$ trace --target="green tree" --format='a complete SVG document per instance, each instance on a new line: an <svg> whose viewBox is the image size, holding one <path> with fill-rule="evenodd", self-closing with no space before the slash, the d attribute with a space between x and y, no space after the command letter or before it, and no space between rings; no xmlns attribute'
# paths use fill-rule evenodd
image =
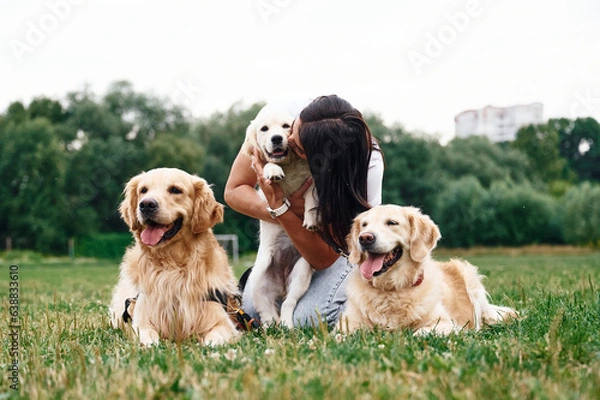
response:
<svg viewBox="0 0 600 400"><path fill-rule="evenodd" d="M367 124L372 135L380 142L391 142L396 134L397 135L403 131L402 127L398 125L390 128L386 126L384 122L380 116L376 114L370 113L365 113L363 116Z"/></svg>
<svg viewBox="0 0 600 400"><path fill-rule="evenodd" d="M7 123L10 122L17 124L23 123L28 118L27 111L23 104L20 102L13 102L8 107L5 120Z"/></svg>
<svg viewBox="0 0 600 400"><path fill-rule="evenodd" d="M560 154L567 159L568 164L577 174L579 180L592 180L596 181L600 180L600 125L594 118L578 118L574 121L562 118L564 119L551 119L548 124L555 128L558 132L559 136L559 140Z"/></svg>
<svg viewBox="0 0 600 400"><path fill-rule="evenodd" d="M589 182L584 182L581 185L574 187L567 191L562 201L562 206L564 210L563 224L564 228L565 239L567 243L579 245L585 245L600 246L600 186Z"/></svg>
<svg viewBox="0 0 600 400"><path fill-rule="evenodd" d="M124 138L128 132L132 129L131 125L120 119L120 117L110 112L108 108L96 102L93 97L85 93L71 93L69 96L69 103L67 108L68 118L65 122L67 135L65 135L65 140L69 142L76 139L78 135L83 138L91 140L92 139L107 140L112 137L120 137Z"/></svg>
<svg viewBox="0 0 600 400"><path fill-rule="evenodd" d="M177 167L192 173L200 173L203 163L203 145L192 136L189 123L178 108L169 106L167 101L135 91L129 82L119 81L111 85L101 100L85 90L68 94L67 118L61 129L66 133L69 165L67 175L70 184L67 190L71 214L69 231L76 235L85 235L94 232L120 231L125 229L118 212L123 185L133 176L145 170L157 167Z"/></svg>
<svg viewBox="0 0 600 400"><path fill-rule="evenodd" d="M46 97L35 98L27 107L17 102L10 105L5 115L0 115L0 189L0 234L13 236L15 246L32 248L42 251L66 250L66 237L87 236L96 232L122 231L126 229L118 214L118 205L121 199L123 185L134 175L145 169L162 166L177 167L193 173L201 173L206 163L203 143L191 127L190 120L180 108L170 105L168 101L142 93L136 93L128 82L115 82L100 101L88 88L67 94L64 104Z"/></svg>
<svg viewBox="0 0 600 400"><path fill-rule="evenodd" d="M481 207L482 202L486 195L486 190L483 188L478 179L473 176L467 176L458 180L450 182L437 198L435 207L432 217L439 227L442 234L441 245L451 247L470 247L480 243L481 237L482 218L485 211Z"/></svg>
<svg viewBox="0 0 600 400"><path fill-rule="evenodd" d="M499 246L497 245L516 246L544 243L562 243L562 233L557 200L550 196L536 191L531 185L497 181L492 184L490 188L485 189L473 175L450 183L447 188L438 198L436 211L433 216L439 225L443 236L442 245L453 247L468 247L476 245Z"/></svg>
<svg viewBox="0 0 600 400"><path fill-rule="evenodd" d="M385 163L383 193L383 202L404 205L410 205L422 208L424 212L430 213L433 208L437 194L444 189L447 175L442 169L443 148L436 141L416 137L402 131L400 127L390 130L381 142L381 147L384 153Z"/></svg>
<svg viewBox="0 0 600 400"><path fill-rule="evenodd" d="M33 120L26 120L19 124L10 123L0 134L0 152L2 156L0 160L0 214L3 220L1 226L3 236L11 236L15 247L32 248L45 252L66 251L66 231L63 222L67 207L63 195L65 166L63 150L53 131L51 123L46 118L37 118Z"/></svg>
<svg viewBox="0 0 600 400"><path fill-rule="evenodd" d="M144 163L146 170L159 167L169 167L181 169L193 174L201 174L205 160L205 149L199 142L190 138L178 136L174 134L160 134L145 147L146 159Z"/></svg>
<svg viewBox="0 0 600 400"><path fill-rule="evenodd" d="M566 160L560 155L559 146L559 133L551 124L541 124L539 125L530 125L520 128L517 133L516 140L511 143L512 147L523 152L528 158L533 171L545 182L568 180L567 164Z"/></svg>
<svg viewBox="0 0 600 400"><path fill-rule="evenodd" d="M60 103L61 102L44 97L40 97L33 100L29 105L27 110L30 119L41 118L45 118L53 124L61 123L68 117Z"/></svg>
<svg viewBox="0 0 600 400"><path fill-rule="evenodd" d="M457 138L451 141L446 147L446 157L441 162L440 167L445 169L452 180L471 175L476 177L484 188L489 188L493 182L510 180L517 183L535 180L531 166L526 156L519 151L510 148L503 148L484 137L473 136L466 138Z"/></svg>
<svg viewBox="0 0 600 400"><path fill-rule="evenodd" d="M68 217L65 221L71 235L82 236L97 232L123 231L127 229L120 219L118 208L124 184L133 176L141 172L144 168L145 158L143 149L120 137L111 137L106 140L95 138L88 141L80 148L68 153L68 168L66 174L66 180L68 184L65 188L65 193L69 206Z"/></svg>
<svg viewBox="0 0 600 400"><path fill-rule="evenodd" d="M539 192L527 183L517 184L510 182L497 181L492 184L480 204L481 220L479 244L490 245L520 246L529 244L552 243L562 243L562 231L559 220L557 201L549 195Z"/></svg>
<svg viewBox="0 0 600 400"><path fill-rule="evenodd" d="M224 204L224 190L231 166L244 140L246 129L250 122L256 115L263 104L255 104L246 109L241 108L239 104L235 104L225 112L219 112L199 122L194 133L198 141L204 144L206 151L201 176L213 185L213 190L218 201ZM230 233L237 234L239 239L240 251L245 251L257 248L258 222L227 207L225 211L224 223L214 228L216 233Z"/></svg>
<svg viewBox="0 0 600 400"><path fill-rule="evenodd" d="M162 132L182 136L188 135L191 129L189 119L182 108L171 104L165 99L142 93L135 92L131 83L126 81L118 81L110 85L100 104L104 107L113 115L120 119L127 128L126 132L128 139L141 143L149 143Z"/></svg>

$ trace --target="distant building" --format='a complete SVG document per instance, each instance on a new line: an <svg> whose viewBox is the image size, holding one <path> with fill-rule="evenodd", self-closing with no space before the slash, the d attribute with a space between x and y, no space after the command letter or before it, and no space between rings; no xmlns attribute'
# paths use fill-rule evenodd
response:
<svg viewBox="0 0 600 400"><path fill-rule="evenodd" d="M543 104L537 102L526 105L518 105L507 107L501 107L487 106L481 109L463 111L455 117L455 133L456 137L461 138L472 136L486 136L493 142L501 142L512 141L516 139L517 131L523 126L531 124L543 124Z"/></svg>

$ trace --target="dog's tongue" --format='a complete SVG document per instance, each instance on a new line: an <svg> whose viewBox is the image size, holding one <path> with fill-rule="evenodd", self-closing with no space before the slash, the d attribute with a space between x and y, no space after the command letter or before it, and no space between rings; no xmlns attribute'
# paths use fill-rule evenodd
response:
<svg viewBox="0 0 600 400"><path fill-rule="evenodd" d="M169 230L171 226L161 225L148 226L148 227L142 231L141 236L142 243L149 246L155 246L162 238L165 232Z"/></svg>
<svg viewBox="0 0 600 400"><path fill-rule="evenodd" d="M365 279L370 280L372 279L374 273L381 270L383 267L384 260L385 258L385 254L381 255L377 255L369 254L368 258L365 262L361 264L360 269L361 273Z"/></svg>

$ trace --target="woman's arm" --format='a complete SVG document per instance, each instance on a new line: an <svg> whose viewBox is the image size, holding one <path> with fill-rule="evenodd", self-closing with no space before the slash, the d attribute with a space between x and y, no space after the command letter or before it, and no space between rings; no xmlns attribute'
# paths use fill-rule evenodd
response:
<svg viewBox="0 0 600 400"><path fill-rule="evenodd" d="M372 152L368 169L367 186L367 200L372 207L374 207L381 204L382 200L382 183L384 171L384 164L383 157L381 150L375 149Z"/></svg>
<svg viewBox="0 0 600 400"><path fill-rule="evenodd" d="M332 265L340 255L327 244L326 244L318 233L306 230L302 225L303 218L291 210L274 219L269 219L274 222L278 222L287 233L295 247L314 269L320 270L325 269ZM265 196L268 203L264 205L265 209L268 204L273 210L283 205L283 191L279 185L263 177L263 164L259 158L256 149L252 164L256 173L255 177ZM299 202L298 198L298 194L305 192L310 184L310 179L290 198L290 203Z"/></svg>
<svg viewBox="0 0 600 400"><path fill-rule="evenodd" d="M289 211L276 219L271 218L266 206L276 209L283 204L283 191L279 185L263 178L263 164L259 161L255 162L253 167L252 159L246 155L239 153L235 159L231 169L224 193L225 202L233 209L248 216L270 222L280 223L300 253L315 269L320 270L329 267L340 255L324 242L318 233L309 231L302 226L304 206L304 200L302 196L313 180L308 179L300 189L293 194L288 199L292 205ZM266 202L255 189L257 182L268 200ZM254 159L259 160L256 153Z"/></svg>
<svg viewBox="0 0 600 400"><path fill-rule="evenodd" d="M289 236L296 248L315 270L324 270L331 266L340 256L333 248L324 242L320 235L316 232L306 230L302 225L302 220L292 212L288 212L277 218L277 220Z"/></svg>
<svg viewBox="0 0 600 400"><path fill-rule="evenodd" d="M257 181L257 174L252 169L252 158L240 152L237 156L232 165L228 179L225 187L224 196L225 201L231 208L240 213L258 219L269 221L273 221L266 209L268 204L257 192L255 188Z"/></svg>
<svg viewBox="0 0 600 400"><path fill-rule="evenodd" d="M257 174L252 168L252 158L243 153L239 153L233 163L230 172L225 188L224 195L225 202L234 210L250 217L267 221L274 222L266 208L269 204L259 195L255 188L257 184ZM304 194L308 189L312 182L312 177L309 177L299 189L288 197L291 204L290 210L300 218L303 218L304 210ZM261 165L261 175L262 177L262 163Z"/></svg>

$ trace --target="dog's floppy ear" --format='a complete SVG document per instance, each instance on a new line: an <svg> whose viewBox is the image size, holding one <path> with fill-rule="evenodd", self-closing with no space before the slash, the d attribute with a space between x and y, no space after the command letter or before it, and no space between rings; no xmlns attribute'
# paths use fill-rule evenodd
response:
<svg viewBox="0 0 600 400"><path fill-rule="evenodd" d="M422 262L430 253L435 247L441 236L439 229L435 223L426 215L421 214L418 210L416 212L408 215L408 220L411 228L410 241L410 256L413 261L418 262Z"/></svg>
<svg viewBox="0 0 600 400"><path fill-rule="evenodd" d="M141 179L142 173L129 180L124 189L124 199L121 203L119 209L122 218L129 227L131 231L137 231L141 226L137 217L137 193L138 185Z"/></svg>
<svg viewBox="0 0 600 400"><path fill-rule="evenodd" d="M193 233L200 233L205 231L217 224L223 222L224 206L217 202L215 198L212 190L204 179L198 177L194 177L195 196L194 201L193 212L191 220L191 228Z"/></svg>
<svg viewBox="0 0 600 400"><path fill-rule="evenodd" d="M346 239L348 247L349 254L348 258L349 262L356 265L360 265L365 261L366 257L364 253L363 254L358 246L358 237L360 233L360 217L362 214L355 218L352 225L351 230Z"/></svg>
<svg viewBox="0 0 600 400"><path fill-rule="evenodd" d="M255 118L249 125L246 130L246 134L245 139L242 145L241 152L249 156L253 156L253 148L258 147L257 136L258 122Z"/></svg>

